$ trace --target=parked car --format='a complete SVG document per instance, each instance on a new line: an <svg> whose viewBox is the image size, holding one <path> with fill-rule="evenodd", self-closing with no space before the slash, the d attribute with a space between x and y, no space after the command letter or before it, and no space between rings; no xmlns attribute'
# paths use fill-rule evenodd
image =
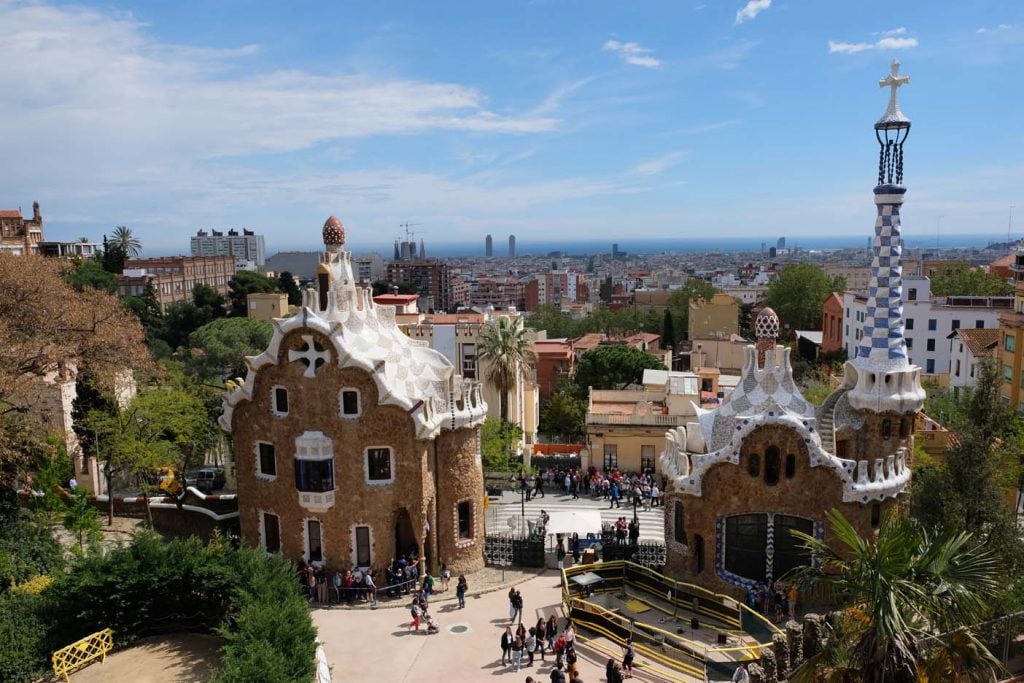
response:
<svg viewBox="0 0 1024 683"><path fill-rule="evenodd" d="M219 467L203 467L193 471L186 477L188 484L194 486L199 490L208 494L223 489L226 481L223 468Z"/></svg>

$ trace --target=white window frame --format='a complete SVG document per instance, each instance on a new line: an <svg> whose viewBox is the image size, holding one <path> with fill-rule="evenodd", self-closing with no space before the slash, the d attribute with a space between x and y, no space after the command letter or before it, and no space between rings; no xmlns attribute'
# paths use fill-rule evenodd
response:
<svg viewBox="0 0 1024 683"><path fill-rule="evenodd" d="M258 440L254 442L255 464L254 472L257 479L264 481L273 481L277 479L278 461L277 456L276 447L272 442ZM265 444L272 447L274 451L275 474L270 474L263 472L262 467L260 448L261 444Z"/></svg>
<svg viewBox="0 0 1024 683"><path fill-rule="evenodd" d="M351 564L353 568L358 567L362 569L372 566L373 560L375 542L373 528L371 524L363 522L357 522L352 524L350 528L351 548ZM360 527L365 527L368 529L370 557L370 563L366 565L358 565L358 551L356 530Z"/></svg>
<svg viewBox="0 0 1024 683"><path fill-rule="evenodd" d="M287 387L282 385L275 385L271 387L270 399L271 403L270 405L271 413L277 417L284 417L288 415L289 411L287 411L282 412L277 409L277 391L280 389L286 391L288 406L289 410L291 406L291 397Z"/></svg>
<svg viewBox="0 0 1024 683"><path fill-rule="evenodd" d="M324 530L325 524L320 518L314 517L305 517L302 521L303 553L307 563L314 562L326 565L327 561L326 542L325 544ZM317 522L320 526L321 559L317 560L311 559L311 554L310 537L308 531L308 525L310 521Z"/></svg>
<svg viewBox="0 0 1024 683"><path fill-rule="evenodd" d="M390 485L394 483L396 474L395 451L391 446L385 445L373 445L365 447L363 460L364 470L364 481L366 485L373 486L379 486ZM369 477L369 449L387 449L389 452L391 477L387 479L374 480Z"/></svg>
<svg viewBox="0 0 1024 683"><path fill-rule="evenodd" d="M345 387L338 391L339 412L339 416L344 419L358 419L362 414L362 409L363 405L361 392L359 389L352 387ZM357 397L357 410L355 414L345 412L343 396L345 392L355 392Z"/></svg>
<svg viewBox="0 0 1024 683"><path fill-rule="evenodd" d="M264 552L270 553L271 551L267 550L267 539L265 525L265 516L269 514L277 518L278 536L279 547L276 553L282 553L282 548L283 538L281 532L281 519L280 515L269 510L258 508L257 510L259 526L259 543Z"/></svg>
<svg viewBox="0 0 1024 683"><path fill-rule="evenodd" d="M453 507L453 536L455 540L455 548L461 548L470 547L476 544L477 538L476 528L477 514L478 514L476 502L473 498L469 498L456 501ZM463 503L468 503L470 507L470 538L461 538L459 535L459 506Z"/></svg>

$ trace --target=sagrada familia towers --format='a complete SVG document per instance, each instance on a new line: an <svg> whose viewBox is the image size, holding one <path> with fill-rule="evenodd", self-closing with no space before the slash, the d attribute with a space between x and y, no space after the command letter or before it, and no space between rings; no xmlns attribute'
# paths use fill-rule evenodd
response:
<svg viewBox="0 0 1024 683"><path fill-rule="evenodd" d="M867 314L856 356L846 363L841 385L817 408L806 402L793 380L788 348L777 344L779 321L772 309L764 309L755 320L757 344L748 348L740 383L728 399L714 410L700 411L696 422L669 432L661 463L670 480L666 506L667 571L674 576L718 590L748 588L758 582L771 582L809 559L789 530L796 529L827 540L825 513L837 507L863 535L872 533L888 509L900 506L908 494L914 420L926 397L920 382L920 368L910 365L905 342L902 297L900 211L906 190L903 184L903 147L912 123L900 110L896 93L910 78L899 75L899 62L893 62L891 74L878 83L892 90L887 110L874 126L880 148L878 176L874 196L877 212Z"/></svg>

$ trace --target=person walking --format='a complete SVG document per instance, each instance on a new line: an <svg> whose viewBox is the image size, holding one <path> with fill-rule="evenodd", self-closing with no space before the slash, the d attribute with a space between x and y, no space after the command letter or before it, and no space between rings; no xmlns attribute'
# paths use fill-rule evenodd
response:
<svg viewBox="0 0 1024 683"><path fill-rule="evenodd" d="M451 572L445 563L442 563L441 566L440 576L442 585L442 591L446 593L449 588L449 585L451 577Z"/></svg>
<svg viewBox="0 0 1024 683"><path fill-rule="evenodd" d="M419 631L420 623L420 619L422 612L419 604L418 599L414 599L410 611L412 619L409 630Z"/></svg>
<svg viewBox="0 0 1024 683"><path fill-rule="evenodd" d="M501 637L501 643L502 657L501 662L504 666L507 660L511 664L511 655L513 636L511 629L508 625Z"/></svg>
<svg viewBox="0 0 1024 683"><path fill-rule="evenodd" d="M554 649L554 645L558 630L556 617L552 614L547 621L545 628L545 639L549 648L553 651Z"/></svg>
<svg viewBox="0 0 1024 683"><path fill-rule="evenodd" d="M537 651L540 655L543 662L544 661L546 641L545 643L546 633L546 626L543 617L539 617L536 625L534 629L537 640Z"/></svg>
<svg viewBox="0 0 1024 683"><path fill-rule="evenodd" d="M514 622L515 620L516 609L515 604L515 595L516 591L514 587L511 587L508 594L509 606L509 617L510 621Z"/></svg>
<svg viewBox="0 0 1024 683"><path fill-rule="evenodd" d="M423 579L422 588L423 594L425 599L429 600L430 595L433 590L434 584L434 579L428 572Z"/></svg>
<svg viewBox="0 0 1024 683"><path fill-rule="evenodd" d="M631 638L628 639L624 648L624 652L622 664L623 678L632 678L632 669L635 653Z"/></svg>
<svg viewBox="0 0 1024 683"><path fill-rule="evenodd" d="M609 509L621 507L619 502L620 492L618 481L611 484L610 495L610 504Z"/></svg>
<svg viewBox="0 0 1024 683"><path fill-rule="evenodd" d="M564 569L564 560L566 553L564 542L560 534L558 537L555 554L556 556L558 569L560 570Z"/></svg>
<svg viewBox="0 0 1024 683"><path fill-rule="evenodd" d="M542 474L538 473L535 478L535 485L533 497L536 498L538 494L541 497L546 497L543 487L543 479Z"/></svg>
<svg viewBox="0 0 1024 683"><path fill-rule="evenodd" d="M532 667L534 663L534 658L537 645L537 638L535 628L531 627L528 632L524 643L526 652L528 656L528 666Z"/></svg>
<svg viewBox="0 0 1024 683"><path fill-rule="evenodd" d="M519 620L521 626L524 605L521 593L516 589L514 589L514 594L512 603L513 609L512 621Z"/></svg>
<svg viewBox="0 0 1024 683"><path fill-rule="evenodd" d="M460 575L457 582L456 595L460 609L465 609L465 599L468 588L468 584L464 575Z"/></svg>

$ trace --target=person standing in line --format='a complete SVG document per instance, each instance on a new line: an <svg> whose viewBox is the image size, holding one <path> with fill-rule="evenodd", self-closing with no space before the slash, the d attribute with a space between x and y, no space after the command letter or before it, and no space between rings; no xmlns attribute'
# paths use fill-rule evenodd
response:
<svg viewBox="0 0 1024 683"><path fill-rule="evenodd" d="M558 630L556 617L552 614L547 621L545 629L545 638L550 649L554 650L554 645Z"/></svg>
<svg viewBox="0 0 1024 683"><path fill-rule="evenodd" d="M558 569L560 570L564 569L564 560L566 553L563 540L560 534L558 537L555 554L556 556Z"/></svg>
<svg viewBox="0 0 1024 683"><path fill-rule="evenodd" d="M510 627L507 626L501 637L501 641L502 657L501 662L504 666L507 660L511 664L511 654L513 635Z"/></svg>
<svg viewBox="0 0 1024 683"><path fill-rule="evenodd" d="M537 645L537 639L535 630L532 626L528 632L524 642L526 652L528 656L528 666L532 667L534 663L534 658Z"/></svg>
<svg viewBox="0 0 1024 683"><path fill-rule="evenodd" d="M520 592L516 589L514 590L513 603L513 607L514 611L512 619L514 622L517 618L521 627L523 612L523 605L524 607L523 599Z"/></svg>
<svg viewBox="0 0 1024 683"><path fill-rule="evenodd" d="M376 586L372 575L372 571L368 570L364 576L364 580L367 597L371 605L376 605Z"/></svg>
<svg viewBox="0 0 1024 683"><path fill-rule="evenodd" d="M546 627L543 617L539 617L536 625L534 629L537 639L537 650L541 657L542 661L544 661L545 647L545 639Z"/></svg>
<svg viewBox="0 0 1024 683"><path fill-rule="evenodd" d="M524 646L524 638L517 633L513 638L512 643L512 661L515 671L519 671L522 665L522 658Z"/></svg>
<svg viewBox="0 0 1024 683"><path fill-rule="evenodd" d="M468 588L468 584L464 575L460 575L457 582L456 595L460 609L465 609L465 599Z"/></svg>

